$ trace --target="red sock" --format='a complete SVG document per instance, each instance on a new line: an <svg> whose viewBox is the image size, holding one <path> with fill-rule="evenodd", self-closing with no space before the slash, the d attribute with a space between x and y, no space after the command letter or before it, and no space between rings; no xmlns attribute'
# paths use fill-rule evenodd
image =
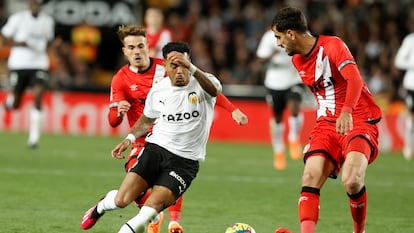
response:
<svg viewBox="0 0 414 233"><path fill-rule="evenodd" d="M138 198L135 200L135 204L140 208L142 207L149 196L151 192L149 189L147 189L144 194L143 194Z"/></svg>
<svg viewBox="0 0 414 233"><path fill-rule="evenodd" d="M357 194L351 195L348 194L349 197L350 207L351 212L354 224L354 233L363 233L365 228L366 213L367 207L367 195L364 186L361 191Z"/></svg>
<svg viewBox="0 0 414 233"><path fill-rule="evenodd" d="M316 225L318 221L319 213L319 199L320 201L319 189L308 187L303 187L302 190L301 195L299 199L299 216L301 227L301 233L315 233Z"/></svg>
<svg viewBox="0 0 414 233"><path fill-rule="evenodd" d="M176 203L168 208L169 215L170 217L170 221L174 221L179 222L180 220L181 211L182 205L182 200L183 196L181 196L176 202Z"/></svg>

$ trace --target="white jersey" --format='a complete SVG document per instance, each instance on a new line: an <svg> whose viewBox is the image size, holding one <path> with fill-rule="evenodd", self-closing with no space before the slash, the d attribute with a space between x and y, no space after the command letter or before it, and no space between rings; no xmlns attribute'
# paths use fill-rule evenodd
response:
<svg viewBox="0 0 414 233"><path fill-rule="evenodd" d="M169 78L162 79L158 84L153 86L147 97L144 111L144 115L150 118L157 118L153 128L152 133L147 136L146 141L156 144L179 156L189 159L204 161L206 153L206 146L214 114L214 107L216 98L211 96L203 89L195 78L191 77L188 85L183 87L172 86ZM208 75L209 79L218 87L221 89L220 81L212 75Z"/></svg>
<svg viewBox="0 0 414 233"><path fill-rule="evenodd" d="M267 88L274 90L284 90L288 89L294 85L298 84L302 82L296 70L293 65L291 60L291 56L287 55L283 48L276 45L276 39L272 30L269 30L264 33L258 46L256 54L258 58L266 59L271 57L270 61L267 65L264 84Z"/></svg>
<svg viewBox="0 0 414 233"><path fill-rule="evenodd" d="M27 46L16 46L12 47L8 61L8 66L10 70L23 69L40 69L47 70L49 67L49 58L46 50L47 48L48 42L54 38L54 22L53 18L41 12L35 18L28 9L24 11L18 12L10 16L7 22L0 31L7 38L9 38L17 42L26 42Z"/></svg>
<svg viewBox="0 0 414 233"><path fill-rule="evenodd" d="M398 68L406 71L403 82L403 87L407 89L408 90L414 90L414 33L411 33L405 37L400 48L399 49L396 55L395 62L396 67Z"/></svg>

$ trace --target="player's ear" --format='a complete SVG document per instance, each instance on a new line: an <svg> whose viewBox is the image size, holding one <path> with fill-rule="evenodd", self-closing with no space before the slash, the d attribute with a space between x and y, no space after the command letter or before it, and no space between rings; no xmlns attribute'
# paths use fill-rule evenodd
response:
<svg viewBox="0 0 414 233"><path fill-rule="evenodd" d="M289 39L294 40L296 35L295 31L290 29L289 28L286 32L286 36L287 35Z"/></svg>

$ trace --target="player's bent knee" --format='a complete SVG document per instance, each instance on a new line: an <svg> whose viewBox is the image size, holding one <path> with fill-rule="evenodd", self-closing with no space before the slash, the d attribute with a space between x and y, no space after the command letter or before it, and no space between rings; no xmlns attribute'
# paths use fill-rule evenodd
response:
<svg viewBox="0 0 414 233"><path fill-rule="evenodd" d="M357 193L364 185L364 180L359 176L350 176L344 177L343 175L342 180L342 182L346 192L351 193Z"/></svg>
<svg viewBox="0 0 414 233"><path fill-rule="evenodd" d="M320 176L319 176L308 171L307 173L306 170L302 176L302 186L306 186L315 187L317 184Z"/></svg>
<svg viewBox="0 0 414 233"><path fill-rule="evenodd" d="M120 197L116 196L115 199L115 205L120 208L126 208L124 207L128 206L129 203L131 203L131 201L129 201L125 198L124 197Z"/></svg>

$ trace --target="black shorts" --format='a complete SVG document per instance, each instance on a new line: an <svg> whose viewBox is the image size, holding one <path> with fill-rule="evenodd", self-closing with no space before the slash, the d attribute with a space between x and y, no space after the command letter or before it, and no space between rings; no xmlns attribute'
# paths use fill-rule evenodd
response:
<svg viewBox="0 0 414 233"><path fill-rule="evenodd" d="M199 162L194 160L187 159L174 154L164 148L152 143L146 143L144 149L138 159L138 163L129 172L134 172L146 180L150 187L157 185L166 187L173 192L177 199L186 191L197 174L199 169Z"/></svg>
<svg viewBox="0 0 414 233"><path fill-rule="evenodd" d="M12 85L13 90L19 93L23 93L26 88L32 86L36 84L44 85L46 88L48 84L50 77L48 72L44 70L34 69L28 69L26 70L10 70L9 75L9 79L11 87Z"/></svg>
<svg viewBox="0 0 414 233"><path fill-rule="evenodd" d="M305 86L302 84L298 84L286 90L276 90L268 89L268 93L269 93L267 101L268 101L271 106L272 104L273 113L276 115L282 115L286 107L289 100L295 100L300 102L302 99L302 95L305 91L304 90Z"/></svg>
<svg viewBox="0 0 414 233"><path fill-rule="evenodd" d="M406 90L405 102L406 104L407 109L412 113L414 113L414 90Z"/></svg>

